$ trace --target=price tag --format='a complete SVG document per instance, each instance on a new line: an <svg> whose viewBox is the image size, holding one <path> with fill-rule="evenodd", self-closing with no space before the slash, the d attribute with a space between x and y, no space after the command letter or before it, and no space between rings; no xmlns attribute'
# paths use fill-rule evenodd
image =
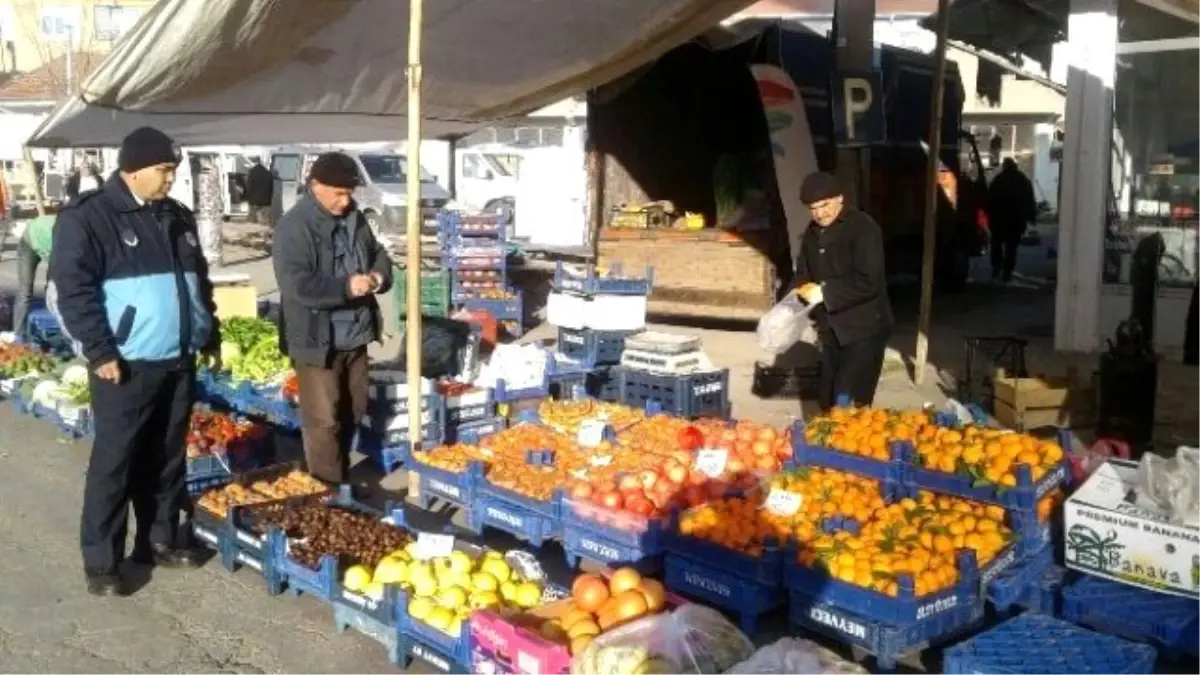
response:
<svg viewBox="0 0 1200 675"><path fill-rule="evenodd" d="M783 516L792 516L799 510L803 502L802 495L785 490L772 489L768 495L765 504L765 508L773 513Z"/></svg>
<svg viewBox="0 0 1200 675"><path fill-rule="evenodd" d="M604 467L612 463L613 459L611 455L603 455L601 456L594 456L589 458L589 462L591 466Z"/></svg>
<svg viewBox="0 0 1200 675"><path fill-rule="evenodd" d="M724 471L727 460L727 451L718 449L702 449L697 452L694 468L712 478L719 477Z"/></svg>
<svg viewBox="0 0 1200 675"><path fill-rule="evenodd" d="M581 447L589 448L598 446L604 439L604 433L607 425L605 421L598 419L589 419L583 421L580 425L577 434L577 444Z"/></svg>
<svg viewBox="0 0 1200 675"><path fill-rule="evenodd" d="M417 557L425 559L444 557L449 556L453 550L455 538L451 535L428 533L427 531L418 533L416 552Z"/></svg>

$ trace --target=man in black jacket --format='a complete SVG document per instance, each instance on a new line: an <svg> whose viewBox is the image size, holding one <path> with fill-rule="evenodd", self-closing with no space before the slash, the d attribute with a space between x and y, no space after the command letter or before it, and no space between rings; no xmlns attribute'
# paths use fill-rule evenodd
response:
<svg viewBox="0 0 1200 675"><path fill-rule="evenodd" d="M249 208L248 216L251 221L260 224L271 225L271 213L274 185L274 178L270 170L263 165L259 157L251 157L251 166L247 172L245 197Z"/></svg>
<svg viewBox="0 0 1200 675"><path fill-rule="evenodd" d="M882 231L869 215L845 205L843 192L834 176L822 171L809 175L802 184L800 198L810 209L813 220L804 235L797 263L796 293L810 305L819 305L811 313L820 334L822 354L819 403L823 411L832 407L840 395L848 396L855 405L872 404L881 371L886 347L894 321L887 294Z"/></svg>
<svg viewBox="0 0 1200 675"><path fill-rule="evenodd" d="M1009 282L1013 275L1021 239L1028 224L1034 222L1037 210L1032 182L1020 171L1012 157L1003 160L1001 172L994 177L988 188L987 209L991 235L991 259L993 279Z"/></svg>
<svg viewBox="0 0 1200 675"><path fill-rule="evenodd" d="M168 196L178 160L172 140L159 130L143 126L125 137L118 155L119 170L100 189L83 193L60 212L53 236L48 301L88 365L95 435L85 480L80 542L89 592L96 595L122 595L126 592L118 568L125 554L128 511L131 503L137 524L132 560L167 567L185 567L200 564L196 551L178 543L179 518L187 504L185 447L195 388L194 364L197 352L216 354L219 336L207 267L191 212Z"/></svg>
<svg viewBox="0 0 1200 675"><path fill-rule="evenodd" d="M392 282L392 263L351 196L360 179L355 161L344 153L332 152L319 155L310 171L307 193L281 218L272 246L274 268L281 295L280 347L290 356L297 371L304 450L309 471L316 477L334 484L346 482L349 449L358 425L366 411L369 384L367 344L380 339L382 322L375 294L388 292Z"/></svg>

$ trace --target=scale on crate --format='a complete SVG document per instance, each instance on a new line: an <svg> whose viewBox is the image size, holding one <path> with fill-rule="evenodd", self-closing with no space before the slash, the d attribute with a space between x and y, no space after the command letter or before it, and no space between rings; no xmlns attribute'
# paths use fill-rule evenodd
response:
<svg viewBox="0 0 1200 675"><path fill-rule="evenodd" d="M703 351L700 337L679 335L652 331L646 331L626 338L620 364L628 368L670 375L710 371L714 369L711 361Z"/></svg>

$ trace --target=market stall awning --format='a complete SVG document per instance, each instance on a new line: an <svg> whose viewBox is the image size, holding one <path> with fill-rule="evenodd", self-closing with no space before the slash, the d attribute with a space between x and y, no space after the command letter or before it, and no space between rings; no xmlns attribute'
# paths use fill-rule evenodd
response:
<svg viewBox="0 0 1200 675"><path fill-rule="evenodd" d="M143 124L154 124L184 144L343 142L396 139L403 133L406 104L407 0L160 0L129 32L81 88L79 95L64 103L29 140L35 146L115 145L128 131ZM426 0L424 15L422 108L427 138L462 133L500 119L517 116L617 78L693 38L751 3L745 0Z"/></svg>
<svg viewBox="0 0 1200 675"><path fill-rule="evenodd" d="M949 19L948 38L1008 58L1018 65L1023 57L1030 57L1049 69L1052 48L1055 43L1065 40L1066 17L1069 11L1069 0L953 0L948 10ZM932 31L938 19L935 13L921 20L920 25Z"/></svg>

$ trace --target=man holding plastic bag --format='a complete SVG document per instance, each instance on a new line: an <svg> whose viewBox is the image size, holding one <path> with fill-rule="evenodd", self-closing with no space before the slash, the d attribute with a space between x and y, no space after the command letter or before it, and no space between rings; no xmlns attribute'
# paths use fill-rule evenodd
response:
<svg viewBox="0 0 1200 675"><path fill-rule="evenodd" d="M801 187L801 199L810 209L813 219L803 238L797 262L795 292L810 308L810 315L819 332L822 352L819 403L823 411L832 407L839 396L848 396L855 404L866 406L872 403L882 368L883 358L894 320L887 294L882 231L877 223L868 215L845 204L843 192L834 176L823 171L808 175Z"/></svg>

